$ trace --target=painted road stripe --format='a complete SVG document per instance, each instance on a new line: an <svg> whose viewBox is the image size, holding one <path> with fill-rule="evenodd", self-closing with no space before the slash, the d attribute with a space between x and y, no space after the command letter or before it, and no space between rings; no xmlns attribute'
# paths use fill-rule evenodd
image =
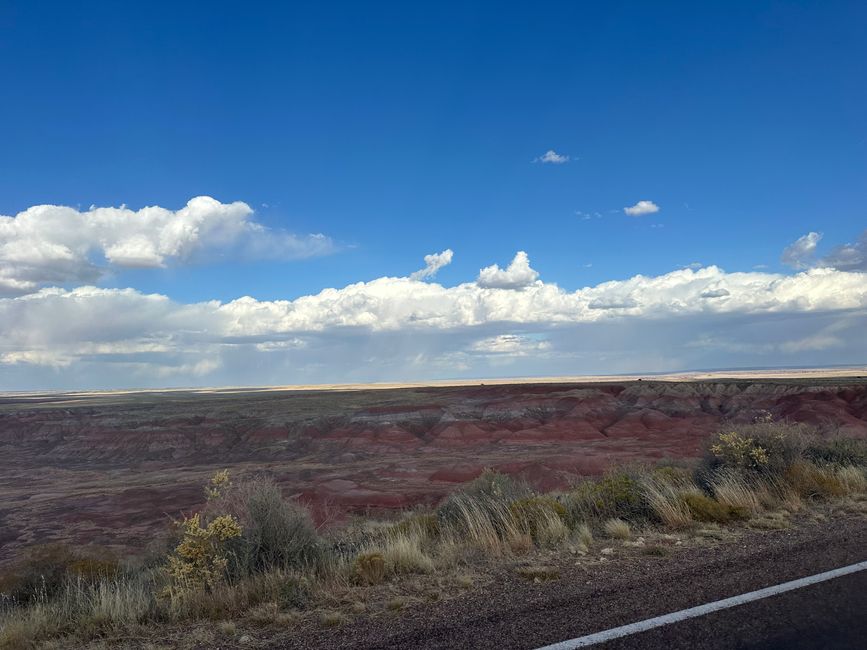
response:
<svg viewBox="0 0 867 650"><path fill-rule="evenodd" d="M536 650L569 650L608 641L642 632L659 627L766 598L861 571L867 570L867 560L855 564L732 597L611 629L542 647Z"/></svg>

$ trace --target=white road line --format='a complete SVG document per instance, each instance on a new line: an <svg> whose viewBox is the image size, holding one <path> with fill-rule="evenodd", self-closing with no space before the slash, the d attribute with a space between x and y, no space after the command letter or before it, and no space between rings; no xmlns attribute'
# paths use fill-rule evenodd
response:
<svg viewBox="0 0 867 650"><path fill-rule="evenodd" d="M656 617L542 647L536 650L570 650L616 639L674 623L769 597L861 571L867 570L867 560L855 564L795 580L706 604Z"/></svg>

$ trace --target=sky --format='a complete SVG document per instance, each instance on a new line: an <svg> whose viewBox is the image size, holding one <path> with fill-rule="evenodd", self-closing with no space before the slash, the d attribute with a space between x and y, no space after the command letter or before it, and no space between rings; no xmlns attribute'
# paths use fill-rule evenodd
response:
<svg viewBox="0 0 867 650"><path fill-rule="evenodd" d="M0 390L287 384L664 372L693 369L867 364L867 157L867 5L861 2L459 3L19 2L0 2Z"/></svg>

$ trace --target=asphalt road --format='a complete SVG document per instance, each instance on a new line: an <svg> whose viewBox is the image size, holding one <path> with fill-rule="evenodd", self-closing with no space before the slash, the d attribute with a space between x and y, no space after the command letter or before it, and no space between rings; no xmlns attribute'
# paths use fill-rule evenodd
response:
<svg viewBox="0 0 867 650"><path fill-rule="evenodd" d="M342 648L354 650L388 648L438 650L462 648L529 650L749 592L867 560L867 520L854 518L784 531L748 533L740 540L713 548L687 548L668 558L637 557L614 560L602 567L566 573L557 581L540 585L504 576L493 590L473 593L445 602L413 608L397 616L364 620L333 630L309 630L273 645L279 648ZM645 648L686 649L751 648L867 648L867 570L812 586L595 646L607 649Z"/></svg>
<svg viewBox="0 0 867 650"><path fill-rule="evenodd" d="M807 649L830 648L861 650L867 646L867 572L861 572L730 609L598 645L599 649L614 650L663 648L667 650L700 648L705 649L747 648L768 650L775 649Z"/></svg>

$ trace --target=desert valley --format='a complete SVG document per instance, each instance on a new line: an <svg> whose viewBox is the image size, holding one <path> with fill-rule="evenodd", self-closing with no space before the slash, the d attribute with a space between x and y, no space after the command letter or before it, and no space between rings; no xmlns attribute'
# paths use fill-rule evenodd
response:
<svg viewBox="0 0 867 650"><path fill-rule="evenodd" d="M217 471L227 467L235 474L267 472L280 484L285 495L309 505L319 525L336 526L353 514L383 516L418 505L433 506L452 490L490 468L518 477L541 491L566 488L584 476L598 475L615 464L691 459L700 456L710 434L730 423L748 423L768 413L774 420L815 425L827 433L867 439L867 378L856 374L841 378L829 372L810 376L764 379L753 376L682 381L640 380L569 383L509 383L354 390L255 389L5 395L0 400L0 562L7 562L29 545L55 541L112 548L124 554L143 552L154 537L170 529L172 521L198 508L203 502L202 485Z"/></svg>

